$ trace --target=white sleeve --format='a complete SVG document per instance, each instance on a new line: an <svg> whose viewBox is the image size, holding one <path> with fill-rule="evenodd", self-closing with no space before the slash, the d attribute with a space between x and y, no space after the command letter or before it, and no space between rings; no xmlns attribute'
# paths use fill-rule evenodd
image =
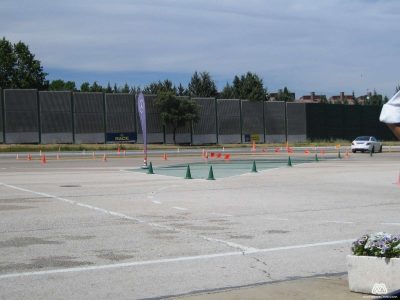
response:
<svg viewBox="0 0 400 300"><path fill-rule="evenodd" d="M387 124L391 124L400 123L400 91L398 91L387 103L383 105L380 116L380 121L385 123Z"/></svg>

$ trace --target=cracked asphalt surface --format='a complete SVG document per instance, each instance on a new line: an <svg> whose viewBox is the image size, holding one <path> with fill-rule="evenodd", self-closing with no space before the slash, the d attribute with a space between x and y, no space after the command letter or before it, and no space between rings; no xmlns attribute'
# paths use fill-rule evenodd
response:
<svg viewBox="0 0 400 300"><path fill-rule="evenodd" d="M335 159L335 153L328 153L317 162L296 165L296 159L304 159L305 153L292 154L293 167L283 167L230 177L218 178L214 181L199 179L189 180L156 174L152 175L131 171L142 164L141 156L111 157L105 162L99 157L62 157L60 161L50 154L45 165L37 159L30 161L0 155L0 299L123 299L220 297L217 299L242 299L250 295L271 296L300 297L303 286L303 297L311 297L307 290L320 288L321 300L324 289L345 299L354 296L347 291L345 256L350 253L351 241L366 233L378 231L399 232L400 187L398 181L400 152L377 154L371 157L367 154L354 154L345 159ZM182 151L164 161L161 155L150 156L156 171L158 166L205 161L198 155L186 154ZM266 153L256 155L246 152L236 159L287 159L287 154Z"/></svg>

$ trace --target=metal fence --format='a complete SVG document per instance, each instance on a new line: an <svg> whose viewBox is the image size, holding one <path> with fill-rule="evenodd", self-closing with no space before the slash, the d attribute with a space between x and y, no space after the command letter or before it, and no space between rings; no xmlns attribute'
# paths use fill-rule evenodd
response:
<svg viewBox="0 0 400 300"><path fill-rule="evenodd" d="M105 102L106 124L106 142L114 143L123 142L127 142L136 141L137 139L136 121L135 117L136 111L135 100L135 96L131 94L105 94Z"/></svg>
<svg viewBox="0 0 400 300"><path fill-rule="evenodd" d="M307 140L306 129L306 105L299 103L286 103L286 110L287 132L287 141L290 143L303 141Z"/></svg>
<svg viewBox="0 0 400 300"><path fill-rule="evenodd" d="M0 143L4 143L4 133L5 133L3 125L4 116L3 103L3 92L1 88L0 89Z"/></svg>
<svg viewBox="0 0 400 300"><path fill-rule="evenodd" d="M197 123L193 124L193 129L192 144L210 144L217 143L217 119L216 98L195 98L193 99L199 107L200 114L199 115L200 119Z"/></svg>
<svg viewBox="0 0 400 300"><path fill-rule="evenodd" d="M218 142L222 144L237 143L242 143L241 118L241 103L239 99L217 99L217 124L218 132L217 130L218 138Z"/></svg>
<svg viewBox="0 0 400 300"><path fill-rule="evenodd" d="M5 134L5 141L8 143L40 143L39 125L38 92L35 90L9 90L5 89L3 101L4 119L3 121Z"/></svg>
<svg viewBox="0 0 400 300"><path fill-rule="evenodd" d="M257 102L245 100L241 100L242 130L242 142L249 143L253 141L260 142L264 142L265 140L264 133L265 135L264 108L264 102Z"/></svg>
<svg viewBox="0 0 400 300"><path fill-rule="evenodd" d="M42 91L39 92L40 106L40 120L41 144L67 143L73 143L73 129L72 106L72 92L50 92Z"/></svg>
<svg viewBox="0 0 400 300"><path fill-rule="evenodd" d="M265 134L266 142L271 143L281 143L286 142L286 102L272 101L270 102L264 102Z"/></svg>
<svg viewBox="0 0 400 300"><path fill-rule="evenodd" d="M176 135L176 143L198 144L229 143L270 142L277 143L335 139L343 139L350 140L359 135L374 135L383 140L395 140L394 136L387 126L379 122L380 107L372 106L361 106L272 102L254 102L236 99L193 98L199 107L200 117L199 122L178 128ZM142 143L142 131L136 109L137 102L133 94L116 94L69 92L39 92L35 90L0 89L0 143L78 143L111 143L134 142ZM157 95L145 95L148 143L173 143L172 128L163 124L159 109L156 104Z"/></svg>
<svg viewBox="0 0 400 300"><path fill-rule="evenodd" d="M76 144L87 143L105 143L105 134L106 130L105 126L104 93L84 93L73 93L74 102L74 107L73 114L74 118L75 140Z"/></svg>

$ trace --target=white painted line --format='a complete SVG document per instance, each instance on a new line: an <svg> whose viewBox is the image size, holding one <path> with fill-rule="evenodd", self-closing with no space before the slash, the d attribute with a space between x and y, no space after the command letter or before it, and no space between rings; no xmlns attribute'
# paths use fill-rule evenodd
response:
<svg viewBox="0 0 400 300"><path fill-rule="evenodd" d="M178 207L171 207L177 210L186 211L187 209L188 208Z"/></svg>
<svg viewBox="0 0 400 300"><path fill-rule="evenodd" d="M204 255L180 257L165 259L141 261L112 264L94 266L78 267L41 271L14 273L0 275L0 280L14 278L30 276L42 276L65 273L91 271L109 269L130 267L150 265L180 262L198 260L210 259L222 257L235 256L269 252L275 252L285 250L291 250L332 245L344 244L353 242L356 239L351 239L347 240L342 240L307 244L261 249L251 251L243 252L240 251L210 254Z"/></svg>
<svg viewBox="0 0 400 300"><path fill-rule="evenodd" d="M152 202L156 204L162 204L162 202L154 200Z"/></svg>
<svg viewBox="0 0 400 300"><path fill-rule="evenodd" d="M400 223L380 223L383 225L389 225L400 226Z"/></svg>
<svg viewBox="0 0 400 300"><path fill-rule="evenodd" d="M0 183L2 185L14 189L38 195L45 197L54 199L62 201L72 205L74 205L110 215L134 221L139 223L158 228L161 228L194 236L208 241L217 242L228 246L233 247L242 251L246 251L246 249L254 249L256 248L251 248L241 245L221 240L209 238L205 236L192 234L194 232L181 228L177 228L166 225L150 222L137 218L133 217L120 213L108 210L90 205L52 195L27 189L22 188L4 183Z"/></svg>
<svg viewBox="0 0 400 300"><path fill-rule="evenodd" d="M344 221L321 221L324 223L329 223L344 224L354 224L354 222Z"/></svg>
<svg viewBox="0 0 400 300"><path fill-rule="evenodd" d="M347 239L345 240L341 240L326 242L315 243L299 245L289 246L278 247L274 248L264 249L260 249L253 253L261 253L277 251L286 250L290 250L297 249L314 247L323 246L334 245L350 243L354 242L357 239Z"/></svg>
<svg viewBox="0 0 400 300"><path fill-rule="evenodd" d="M279 221L289 221L289 219L285 218L263 218L264 220Z"/></svg>
<svg viewBox="0 0 400 300"><path fill-rule="evenodd" d="M231 242L213 238L204 236L200 236L204 239L208 241L221 243L226 245L230 247L239 249L243 252L241 253L253 253L259 251L260 249L245 246L235 243Z"/></svg>

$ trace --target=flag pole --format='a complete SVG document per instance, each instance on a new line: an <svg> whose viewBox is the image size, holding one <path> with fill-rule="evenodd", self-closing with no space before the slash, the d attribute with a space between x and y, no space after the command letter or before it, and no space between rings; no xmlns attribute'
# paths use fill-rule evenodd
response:
<svg viewBox="0 0 400 300"><path fill-rule="evenodd" d="M142 167L142 169L146 169L148 168L147 161L147 133L146 114L145 99L143 94L141 91L138 96L138 103L137 101L139 116L140 120L142 129L143 142L144 146L144 159Z"/></svg>

